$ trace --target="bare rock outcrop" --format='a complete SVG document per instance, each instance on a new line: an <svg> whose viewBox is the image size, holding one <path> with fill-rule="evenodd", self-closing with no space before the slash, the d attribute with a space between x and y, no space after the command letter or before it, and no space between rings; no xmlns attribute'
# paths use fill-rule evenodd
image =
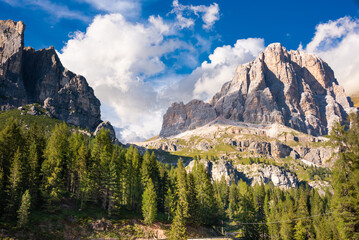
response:
<svg viewBox="0 0 359 240"><path fill-rule="evenodd" d="M285 189L294 188L298 186L300 182L295 174L280 167L272 165L255 164L249 165L234 165L229 161L221 160L214 162L207 160L193 160L188 164L186 168L187 172L191 172L196 163L203 164L204 167L213 181L220 181L223 177L230 186L233 180L236 184L239 179L241 179L244 181L253 186L257 184L266 184L271 183L275 186Z"/></svg>
<svg viewBox="0 0 359 240"><path fill-rule="evenodd" d="M209 104L199 100L193 100L185 105L181 102L182 103L173 103L164 116L164 119L162 129L160 133L160 137L167 137L189 130L202 126L210 122L216 118L216 114L215 111Z"/></svg>
<svg viewBox="0 0 359 240"><path fill-rule="evenodd" d="M343 88L338 83L331 68L321 59L317 56L299 51L288 51L279 43L270 44L258 58L246 64L240 65L237 69L232 80L224 84L222 88L205 107L207 113L212 114L200 114L200 120L189 127L182 122L192 122L192 116L188 116L183 108L188 105L175 104L170 107L165 115L160 136L165 137L171 136L196 127L202 126L213 119L211 108L215 109L215 114L234 121L261 124L279 123L297 130L316 136L327 134L335 121L343 121L349 113L357 111L348 100ZM203 112L203 104L196 110L197 105L192 105L191 112Z"/></svg>
<svg viewBox="0 0 359 240"><path fill-rule="evenodd" d="M285 189L294 188L299 185L299 181L295 174L289 171L284 170L280 167L273 165L254 164L250 165L235 165L236 170L241 173L243 173L246 177L248 182L253 186L257 184L267 184L271 182L275 186L277 186Z"/></svg>
<svg viewBox="0 0 359 240"><path fill-rule="evenodd" d="M22 79L23 51L25 26L23 22L14 22L10 20L4 21L1 20L0 23L0 110L6 110L12 108L12 106L18 106L25 105L27 102L24 85Z"/></svg>
<svg viewBox="0 0 359 240"><path fill-rule="evenodd" d="M95 137L99 132L100 130L104 129L109 131L110 132L110 136L113 142L116 142L117 140L115 131L113 127L109 121L105 121L99 124L94 132Z"/></svg>
<svg viewBox="0 0 359 240"><path fill-rule="evenodd" d="M38 103L44 107L52 116L71 124L92 130L96 129L97 125L101 123L100 106L100 102L96 97L93 90L88 84L84 77L75 74L63 67L53 47L36 51L32 48L28 47L24 47L24 34L25 26L23 22L5 21L0 21L0 109L5 110L33 103Z"/></svg>

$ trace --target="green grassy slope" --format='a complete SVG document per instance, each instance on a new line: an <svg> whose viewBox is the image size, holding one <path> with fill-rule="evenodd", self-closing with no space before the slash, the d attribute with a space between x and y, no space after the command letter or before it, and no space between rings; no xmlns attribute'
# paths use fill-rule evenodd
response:
<svg viewBox="0 0 359 240"><path fill-rule="evenodd" d="M2 129L6 126L7 122L13 120L11 119L16 119L25 124L30 126L34 124L36 122L39 127L43 129L50 130L55 127L56 124L62 123L62 121L58 119L49 117L45 113L46 111L40 107L36 104L35 103L36 109L42 114L37 116L33 116L27 113L31 107L31 105L23 106L24 110L12 109L13 110L4 111L0 111L0 129ZM72 128L76 129L79 127L68 125Z"/></svg>

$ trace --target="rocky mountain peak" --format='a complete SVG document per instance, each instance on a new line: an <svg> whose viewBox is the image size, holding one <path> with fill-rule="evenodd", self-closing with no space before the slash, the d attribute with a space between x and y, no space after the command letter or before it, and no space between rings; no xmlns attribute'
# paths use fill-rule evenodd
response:
<svg viewBox="0 0 359 240"><path fill-rule="evenodd" d="M331 68L321 59L313 54L306 53L302 51L289 51L279 43L273 43L268 46L256 59L248 63L239 65L235 72L232 80L224 84L221 90L213 96L208 105L198 104L202 106L195 110L195 105L191 104L191 111L211 113L213 108L216 114L196 114L196 127L202 126L219 116L235 121L259 124L266 124L279 123L297 130L317 136L328 134L334 121L343 121L350 112L356 111L347 97L344 90L338 83ZM176 116L178 112L175 108L170 107L164 117L163 125L160 136L167 137L190 129L188 124L174 130L173 126L178 124ZM191 122L191 117L187 116L185 122ZM170 115L173 117L168 121ZM181 107L186 108L187 104Z"/></svg>
<svg viewBox="0 0 359 240"><path fill-rule="evenodd" d="M21 22L8 21L0 21L0 110L6 110L28 104L37 103L41 105L54 117L73 125L79 126L93 130L101 123L100 102L96 97L93 90L88 84L85 78L66 69L62 64L54 48L50 47L46 49L36 50L30 47L24 47L24 38L25 24Z"/></svg>

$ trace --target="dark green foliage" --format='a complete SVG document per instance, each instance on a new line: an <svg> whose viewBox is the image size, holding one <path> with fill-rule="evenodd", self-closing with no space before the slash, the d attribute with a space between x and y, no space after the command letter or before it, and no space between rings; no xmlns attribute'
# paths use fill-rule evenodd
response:
<svg viewBox="0 0 359 240"><path fill-rule="evenodd" d="M31 200L31 197L29 191L30 190L26 190L24 194L22 196L21 205L18 211L18 226L21 227L25 226L28 222L28 218L30 213Z"/></svg>
<svg viewBox="0 0 359 240"><path fill-rule="evenodd" d="M181 159L175 168L158 162L155 153L146 152L142 157L136 147L124 148L113 144L108 131L102 130L93 138L62 124L55 126L52 131L40 128L36 124L25 127L15 120L9 122L0 132L0 219L4 222L15 222L18 217L18 226L25 226L27 219L31 219L34 212L40 212L48 215L57 211L59 207L69 205L84 212L90 207L98 208L107 218L125 218L121 214L127 211L139 216L142 212L146 224L151 224L157 216L159 220L166 214L168 221L172 221L170 239L186 239L187 224L196 227L202 225L224 227L230 222L232 230L236 231L241 239L358 239L359 174L358 170L359 160L359 125L357 116L350 116L351 126L346 130L344 126L337 125L331 137L334 146L339 147L338 160L333 170L334 195L327 193L323 195L303 184L297 189L280 189L270 184L251 187L241 180L237 184L232 178L230 186L224 177L219 181L213 182L202 164L196 163L189 173ZM315 172L320 179L328 179L328 170L307 167L308 171ZM258 163L259 159L253 158L252 163Z"/></svg>
<svg viewBox="0 0 359 240"><path fill-rule="evenodd" d="M156 217L157 211L156 193L155 190L152 180L150 180L146 182L146 184L142 198L142 211L144 219L144 223L148 225L151 225L154 221Z"/></svg>
<svg viewBox="0 0 359 240"><path fill-rule="evenodd" d="M186 231L187 231L185 223L185 216L183 215L183 211L182 211L180 206L178 203L175 215L171 228L169 240L183 240L187 239L187 236Z"/></svg>
<svg viewBox="0 0 359 240"><path fill-rule="evenodd" d="M339 147L338 159L335 164L333 171L334 194L333 199L334 218L336 222L340 239L359 239L359 161L359 119L357 115L353 114L348 119L350 126L346 132L345 127L337 123L330 136L333 146Z"/></svg>
<svg viewBox="0 0 359 240"><path fill-rule="evenodd" d="M46 147L44 152L45 158L42 164L41 171L43 176L43 180L42 189L43 195L47 203L48 211L56 210L56 206L64 196L68 187L69 182L67 180L69 168L70 155L69 140L70 133L66 123L61 124L56 126L49 139Z"/></svg>

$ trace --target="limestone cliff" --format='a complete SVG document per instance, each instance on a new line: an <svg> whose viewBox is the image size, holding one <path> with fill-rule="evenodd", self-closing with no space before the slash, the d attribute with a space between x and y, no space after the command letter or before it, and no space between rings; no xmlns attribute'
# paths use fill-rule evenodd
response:
<svg viewBox="0 0 359 240"><path fill-rule="evenodd" d="M211 108L215 109L216 117L220 116L236 121L261 124L279 123L305 133L317 136L328 134L330 128L335 121L343 121L349 113L356 110L348 99L343 89L338 83L331 68L320 58L312 54L308 54L301 51L288 51L278 43L270 45L260 54L258 58L246 64L240 65L237 69L232 80L224 84L222 88L210 101L205 112L211 112ZM177 115L177 109L172 105L164 116L164 120L160 136L165 137L172 136L187 130L189 128L178 128L174 131L173 126L182 121L173 117ZM207 118L201 118L196 127L202 126L215 118L211 115ZM191 122L191 118L187 116L186 121Z"/></svg>
<svg viewBox="0 0 359 240"><path fill-rule="evenodd" d="M0 21L0 109L5 110L27 104L38 103L51 113L52 116L73 125L79 126L93 130L101 123L100 102L96 97L93 90L88 84L84 77L75 74L63 67L54 48L43 49L36 51L32 48L24 47L24 34L25 26L23 22Z"/></svg>

